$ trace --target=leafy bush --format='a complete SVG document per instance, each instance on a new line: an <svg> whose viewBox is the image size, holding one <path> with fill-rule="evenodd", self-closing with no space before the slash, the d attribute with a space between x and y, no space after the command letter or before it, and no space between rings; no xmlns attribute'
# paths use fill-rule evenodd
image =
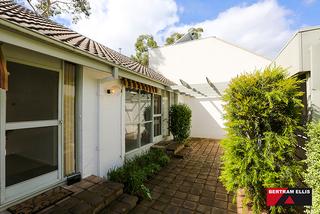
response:
<svg viewBox="0 0 320 214"><path fill-rule="evenodd" d="M174 138L174 140L181 143L188 139L190 135L191 123L191 118L192 114L191 110L187 105L183 104L178 104L170 107L169 116L170 120L169 121L169 128Z"/></svg>
<svg viewBox="0 0 320 214"><path fill-rule="evenodd" d="M301 97L303 93L299 91L299 85L301 81L294 77L289 77L285 70L280 67L270 67L261 72L257 71L240 75L232 80L225 92L224 99L226 105L224 106L226 123L227 137L221 142L224 152L222 159L223 164L220 179L228 190L235 192L239 189L244 189L246 194L246 201L250 202L255 213L267 208L265 202L265 188L278 187L295 187L300 176L301 166L295 159L296 138L294 133L299 127L300 116L302 109ZM277 206L269 209L271 213L276 213L286 212L284 207Z"/></svg>
<svg viewBox="0 0 320 214"><path fill-rule="evenodd" d="M312 188L312 205L313 203L312 209L308 209L307 212L309 213L316 214L320 213L320 172L320 122L312 122L308 127L308 131L307 133L310 140L310 141L306 143L306 154L307 158L306 158L305 162L307 165L307 169L305 174L304 172L304 176L305 182L308 186L308 187Z"/></svg>
<svg viewBox="0 0 320 214"><path fill-rule="evenodd" d="M114 169L110 170L108 173L108 177L111 181L123 183L125 187L124 186L124 191L132 194L137 195L143 198L147 198L151 199L151 195L149 190L145 185L144 187L144 182L158 172L163 167L169 163L170 159L163 150L157 149L153 149L148 152L140 156L137 156L125 162L124 166Z"/></svg>

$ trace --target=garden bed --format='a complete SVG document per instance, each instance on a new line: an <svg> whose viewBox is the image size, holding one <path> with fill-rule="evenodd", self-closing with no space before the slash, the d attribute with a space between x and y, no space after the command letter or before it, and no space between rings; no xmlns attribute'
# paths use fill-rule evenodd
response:
<svg viewBox="0 0 320 214"><path fill-rule="evenodd" d="M123 166L118 168L113 169L108 172L108 177L110 181L118 182L124 184L124 191L127 193L138 196L140 199L147 198L151 199L151 195L149 190L144 184L144 182L151 178L158 173L160 169L168 164L170 160L169 156L161 149L153 149L140 156L137 156L131 159L127 160Z"/></svg>

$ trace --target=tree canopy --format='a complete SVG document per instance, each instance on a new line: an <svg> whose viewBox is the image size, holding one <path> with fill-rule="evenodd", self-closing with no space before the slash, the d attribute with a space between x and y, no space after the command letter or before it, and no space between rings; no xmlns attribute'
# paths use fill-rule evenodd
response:
<svg viewBox="0 0 320 214"><path fill-rule="evenodd" d="M157 43L152 35L144 34L138 37L135 44L135 51L136 51L135 55L132 55L131 58L137 62L138 62L144 65L148 65L149 61L148 50L151 48L156 48L158 47ZM172 45L186 34L184 34L176 32L174 33L173 33L168 37L166 39L165 45ZM200 39L203 31L203 28L190 28L187 33L191 33L194 39Z"/></svg>
<svg viewBox="0 0 320 214"><path fill-rule="evenodd" d="M81 17L83 14L85 17L89 17L91 8L88 0L15 0L18 2L26 2L37 14L47 18L50 18L60 14L70 14L72 17L74 23L76 23Z"/></svg>
<svg viewBox="0 0 320 214"><path fill-rule="evenodd" d="M149 59L148 54L148 50L151 48L156 48L158 47L157 43L154 39L152 35L140 35L137 39L135 45L136 54L133 56L132 57L134 60L144 65L148 65Z"/></svg>

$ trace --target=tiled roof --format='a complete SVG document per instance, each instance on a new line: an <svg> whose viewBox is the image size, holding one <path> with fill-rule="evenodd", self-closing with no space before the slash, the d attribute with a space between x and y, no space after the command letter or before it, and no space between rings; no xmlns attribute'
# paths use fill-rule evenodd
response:
<svg viewBox="0 0 320 214"><path fill-rule="evenodd" d="M76 48L80 50L101 58L109 62L119 65L119 66L129 70L145 76L156 81L158 81L165 85L174 85L174 83L165 77L161 74L153 70L134 61L130 58L115 51L78 33L72 30L54 22L38 15L32 11L28 9L9 0L0 0L0 19L6 20L10 22L53 39L60 42Z"/></svg>

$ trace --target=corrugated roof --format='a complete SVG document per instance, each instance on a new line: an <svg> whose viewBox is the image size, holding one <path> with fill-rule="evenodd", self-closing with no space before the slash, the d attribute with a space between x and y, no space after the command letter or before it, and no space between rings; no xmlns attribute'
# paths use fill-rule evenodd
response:
<svg viewBox="0 0 320 214"><path fill-rule="evenodd" d="M153 70L134 61L130 58L117 52L74 31L66 27L56 23L43 17L38 15L34 12L24 7L9 0L0 0L0 18L30 30L36 32L45 36L83 51L105 60L108 62L116 64L124 68L137 73L145 76L156 81L158 81L166 85L174 85L174 83L165 77L161 74Z"/></svg>

